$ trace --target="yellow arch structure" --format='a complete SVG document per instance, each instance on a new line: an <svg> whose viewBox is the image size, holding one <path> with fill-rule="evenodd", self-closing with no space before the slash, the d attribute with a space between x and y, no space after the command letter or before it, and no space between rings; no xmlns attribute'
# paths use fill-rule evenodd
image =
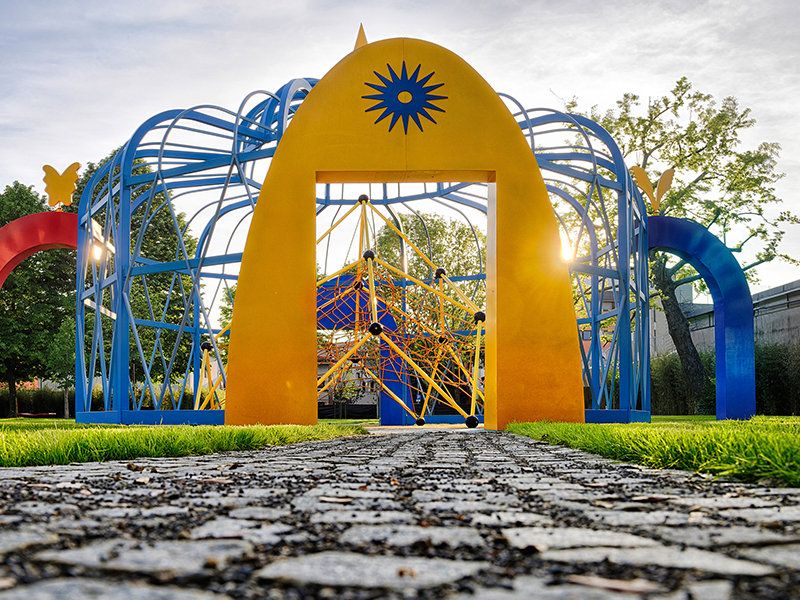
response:
<svg viewBox="0 0 800 600"><path fill-rule="evenodd" d="M317 422L316 391L315 190L316 183L485 182L489 184L485 377L485 428L502 430L510 421L550 420L584 422L582 373L568 270L560 255L560 240L556 221L537 163L518 125L497 94L465 61L442 47L415 39L393 39L363 45L344 58L314 87L293 118L272 161L250 227L239 276L229 354L225 424L313 424ZM398 115L410 108L412 117L405 120Z"/></svg>

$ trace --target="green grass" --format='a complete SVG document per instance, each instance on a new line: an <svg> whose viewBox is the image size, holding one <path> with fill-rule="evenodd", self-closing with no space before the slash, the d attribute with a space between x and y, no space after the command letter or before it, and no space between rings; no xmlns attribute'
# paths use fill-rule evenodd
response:
<svg viewBox="0 0 800 600"><path fill-rule="evenodd" d="M716 421L716 415L677 415L675 416L652 416L651 419L653 423L664 422L693 422L712 421Z"/></svg>
<svg viewBox="0 0 800 600"><path fill-rule="evenodd" d="M749 421L720 421L692 418L659 418L652 423L622 424L582 424L543 422L510 424L507 428L509 432L583 450L626 462L641 464L649 467L685 469L753 482L766 478L778 479L792 486L800 486L800 417L755 417Z"/></svg>
<svg viewBox="0 0 800 600"><path fill-rule="evenodd" d="M16 418L14 419L0 419L0 432L15 431L25 431L56 428L61 429L81 429L97 427L93 425L76 424L74 419L50 419ZM121 426L115 425L108 425L105 427L115 428Z"/></svg>
<svg viewBox="0 0 800 600"><path fill-rule="evenodd" d="M377 419L320 419L317 421L321 424L348 425L353 424L357 424L366 426L379 425L381 420Z"/></svg>
<svg viewBox="0 0 800 600"><path fill-rule="evenodd" d="M273 445L283 445L312 440L324 440L342 436L367 434L362 427L325 424L313 426L282 425L272 426L156 426L78 425L70 420L43 420L15 419L0 421L0 466L14 467L114 460L129 460L142 457L171 457L206 454L223 451L250 450Z"/></svg>

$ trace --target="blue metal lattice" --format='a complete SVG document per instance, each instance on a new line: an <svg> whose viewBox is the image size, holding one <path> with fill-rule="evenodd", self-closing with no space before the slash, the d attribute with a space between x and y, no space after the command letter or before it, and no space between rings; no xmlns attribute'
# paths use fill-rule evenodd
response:
<svg viewBox="0 0 800 600"><path fill-rule="evenodd" d="M164 112L146 121L120 151L96 172L80 199L76 323L76 413L78 422L151 423L222 423L223 410L188 410L181 400L200 385L201 342L212 342L211 362L224 379L224 355L216 341L219 305L235 283L248 227L269 163L290 120L317 80L296 78L274 93L259 91L248 95L236 112L209 105ZM539 162L560 225L576 255L570 262L587 395L587 422L649 420L649 362L646 212L641 197L631 179L618 148L607 132L591 120L550 110L525 110L509 96L504 96ZM399 226L401 212L422 219L421 207L435 206L467 224L479 246L478 232L487 212L487 185L455 181L448 184L370 185L370 199ZM358 202L350 187L326 185L318 188L317 218L334 221L342 208ZM474 282L473 294L485 281L482 262L478 272L460 279Z"/></svg>

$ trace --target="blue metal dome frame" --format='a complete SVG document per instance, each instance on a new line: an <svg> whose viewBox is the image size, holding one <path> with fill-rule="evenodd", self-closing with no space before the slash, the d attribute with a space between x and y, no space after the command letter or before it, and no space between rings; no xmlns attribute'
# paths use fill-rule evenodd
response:
<svg viewBox="0 0 800 600"><path fill-rule="evenodd" d="M236 112L208 105L161 113L146 121L116 155L96 172L80 198L79 211L76 329L76 420L83 423L222 424L223 410L181 409L181 397L202 384L202 342L211 343L210 359L224 380L224 355L215 338L221 331L213 315L236 281L247 229L269 163L292 117L317 80L293 79L274 93L257 91L247 95ZM643 199L632 180L616 143L600 125L584 117L546 109L526 110L512 97L502 94L537 158L560 225L575 254L569 265L575 294L577 325L581 346L588 422L649 421L649 307L647 217ZM460 216L475 231L475 223L487 210L486 185L465 182L426 185L422 191L390 193L389 185L381 185L371 199L400 226L399 210L419 216L415 202L429 201ZM171 228L173 261L156 260L144 250L167 223ZM317 215L359 201L344 191L337 198L326 185L317 198ZM483 264L479 272L464 278L483 286ZM150 318L137 317L132 306L144 307ZM535 319L547 317L532 314L530 335L536 335ZM197 238L194 252L186 242L188 233Z"/></svg>

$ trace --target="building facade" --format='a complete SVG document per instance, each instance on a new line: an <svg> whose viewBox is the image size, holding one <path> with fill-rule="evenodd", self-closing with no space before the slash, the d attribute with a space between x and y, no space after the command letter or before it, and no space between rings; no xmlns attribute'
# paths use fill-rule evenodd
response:
<svg viewBox="0 0 800 600"><path fill-rule="evenodd" d="M767 344L771 343L790 344L800 342L800 279L753 295L754 313L754 320L756 343ZM678 287L678 296L683 312L688 317L692 338L698 349L714 349L715 325L713 304L694 303L691 285ZM668 354L676 350L669 333L664 312L659 309L651 309L651 355Z"/></svg>

